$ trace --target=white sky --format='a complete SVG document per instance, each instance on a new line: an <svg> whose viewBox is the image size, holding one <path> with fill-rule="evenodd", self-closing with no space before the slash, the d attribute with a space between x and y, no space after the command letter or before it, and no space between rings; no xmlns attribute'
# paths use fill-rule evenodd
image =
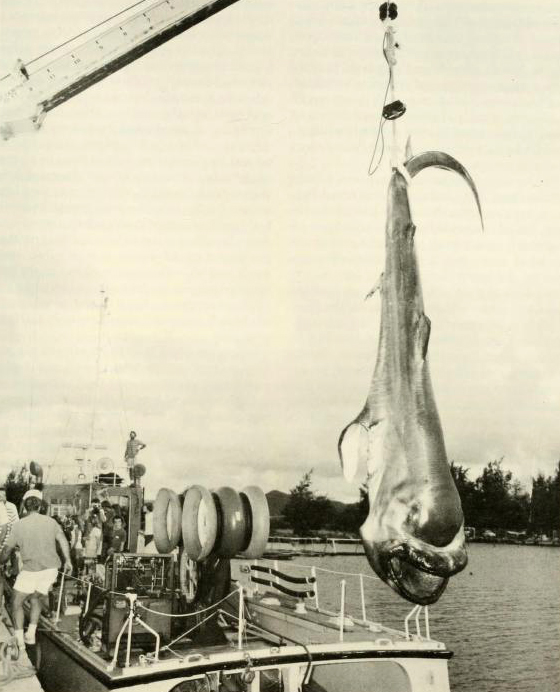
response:
<svg viewBox="0 0 560 692"><path fill-rule="evenodd" d="M289 489L313 466L316 488L337 499L354 500L363 475L348 486L340 473L336 448L340 430L362 409L375 361L379 319L379 297L363 302L383 268L388 157L374 177L366 176L387 78L377 0L243 0L49 113L41 132L0 143L1 289L0 462L6 470L17 460L52 461L62 441L81 438L76 423L93 405L99 288L107 290L110 310L105 322L98 421L114 459L122 457L126 432L133 427L148 446L142 454L149 494L165 484L179 490L191 483ZM414 152L437 148L456 156L473 175L481 195L486 227L482 234L469 190L457 176L433 170L415 178L411 193L426 311L431 319L430 366L450 459L470 467L473 480L487 462L504 455L506 467L524 479L541 470L549 474L559 457L560 343L559 218L560 5L548 0L530 10L527 2L400 1L398 95L409 107L400 127L411 134ZM26 61L122 8L118 0L58 2L3 0L0 17L0 75L10 71L17 57Z"/></svg>

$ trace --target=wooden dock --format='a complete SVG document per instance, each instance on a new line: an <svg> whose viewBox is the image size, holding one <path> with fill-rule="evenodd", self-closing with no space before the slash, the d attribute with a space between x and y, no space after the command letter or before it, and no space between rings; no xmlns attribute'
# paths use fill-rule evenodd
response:
<svg viewBox="0 0 560 692"><path fill-rule="evenodd" d="M15 651L10 645L13 639L11 624L7 615L3 612L0 621L0 690L6 690L6 692L41 692L42 688L35 673L33 666L26 653L25 648L19 652L19 658L14 661L11 654Z"/></svg>

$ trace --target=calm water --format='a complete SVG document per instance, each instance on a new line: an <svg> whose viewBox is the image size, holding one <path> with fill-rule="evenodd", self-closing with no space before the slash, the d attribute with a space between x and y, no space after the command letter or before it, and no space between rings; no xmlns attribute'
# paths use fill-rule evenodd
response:
<svg viewBox="0 0 560 692"><path fill-rule="evenodd" d="M543 547L471 544L469 548L469 563L465 571L450 580L447 590L437 604L430 607L431 637L444 642L455 654L449 664L452 692L558 692L560 687L560 549ZM367 617L402 630L404 617L411 607L377 579L366 581ZM291 563L311 564L332 570L371 573L364 556L351 557L297 558ZM329 584L319 595L321 606L337 609L340 576L326 574ZM357 579L347 578L348 600L353 605L352 612L359 612L359 592Z"/></svg>

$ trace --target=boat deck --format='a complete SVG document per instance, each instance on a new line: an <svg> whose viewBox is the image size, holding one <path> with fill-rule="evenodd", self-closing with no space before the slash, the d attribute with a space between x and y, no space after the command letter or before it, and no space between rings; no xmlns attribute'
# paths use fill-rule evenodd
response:
<svg viewBox="0 0 560 692"><path fill-rule="evenodd" d="M13 631L11 621L6 613L2 611L0 621L0 672L0 687L4 687L11 692L41 692L42 689L36 675L35 670L29 658L25 649L19 651L19 658L15 661L10 654L14 651L11 646L13 641Z"/></svg>
<svg viewBox="0 0 560 692"><path fill-rule="evenodd" d="M304 645L331 645L339 647L342 641L351 648L358 642L380 650L395 649L401 650L418 649L445 651L445 645L429 638L405 633L368 620L364 621L345 616L342 628L340 615L308 605L302 609L298 600L272 591L266 591L244 597L245 616L243 642L253 650L264 649L269 650L271 646ZM193 627L194 623L192 619L185 620L179 632L174 631L171 643L162 641L158 659L162 661L174 661L205 655L229 654L238 647L239 640L238 617L238 597L235 591L228 600L222 604L223 608L217 619L214 635L218 632L221 643L209 644L180 634ZM85 646L80 639L79 626L80 606L70 604L60 613L58 622L53 618L42 618L42 629L61 635L66 642L84 652L106 670L113 658L113 652L108 652ZM141 647L134 639L130 653L130 666L145 665L147 658L152 664L155 639L147 635ZM116 663L119 668L125 664L127 636L125 630ZM72 597L69 589L67 596ZM144 617L140 609L139 616Z"/></svg>
<svg viewBox="0 0 560 692"><path fill-rule="evenodd" d="M418 615L414 634L414 609L407 618L404 631L394 630L372 621L350 616L342 607L338 614L316 607L313 597L304 599L279 592L275 581L265 588L259 576L258 592L250 576L267 572L241 571L241 579L232 581L230 594L210 607L194 613L177 613L176 602L145 594L135 607L136 616L162 634L158 649L155 636L144 630L137 619L133 619L130 640L127 619L130 599L98 600L94 595L87 622L94 628L86 630L80 614L84 608L84 590L74 580L67 581L50 604L55 611L42 616L37 630L38 646L28 648L28 653L37 670L42 687L52 692L95 692L124 687L159 692L161 680L190 679L196 689L196 681L212 676L229 684L232 691L246 689L240 681L249 672L258 676L250 692L279 692L299 689L298 676L311 675L309 690L340 689L326 682L333 670L345 670L336 664L351 661L354 672L375 664L379 671L389 670L387 661L397 659L412 673L419 666L446 680L447 660L451 654L442 643L432 640L428 631L420 632ZM23 686L21 691L39 689L38 682L35 687ZM122 637L116 652L117 635L121 631ZM313 584L303 580L303 589Z"/></svg>

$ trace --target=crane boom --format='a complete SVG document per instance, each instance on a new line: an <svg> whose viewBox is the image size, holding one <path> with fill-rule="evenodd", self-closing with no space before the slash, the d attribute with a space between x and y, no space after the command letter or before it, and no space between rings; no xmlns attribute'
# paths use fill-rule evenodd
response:
<svg viewBox="0 0 560 692"><path fill-rule="evenodd" d="M108 26L103 23L104 28L94 35L91 29L57 48L26 64L18 60L13 71L0 80L0 135L5 139L40 127L47 112L188 29L238 1L234 0L161 0Z"/></svg>

